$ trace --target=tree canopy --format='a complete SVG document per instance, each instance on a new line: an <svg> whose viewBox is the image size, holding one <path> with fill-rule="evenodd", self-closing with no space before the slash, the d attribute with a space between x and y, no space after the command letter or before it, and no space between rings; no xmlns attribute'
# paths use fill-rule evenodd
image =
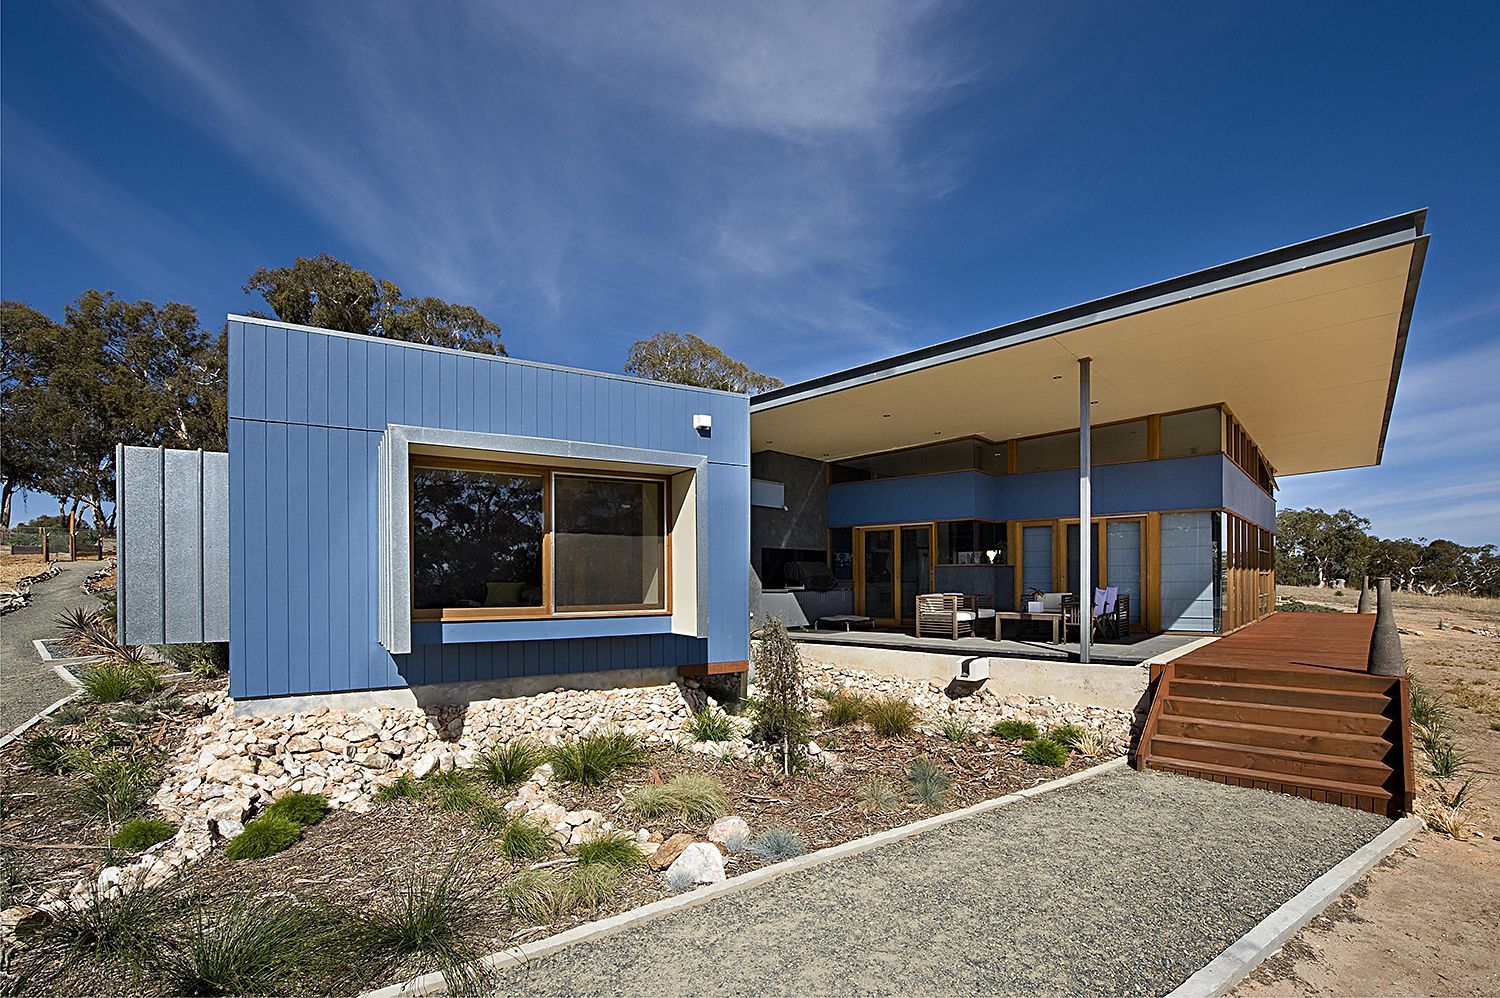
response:
<svg viewBox="0 0 1500 998"><path fill-rule="evenodd" d="M782 387L781 379L756 372L742 362L730 358L719 348L690 333L662 332L650 338L637 341L632 346L624 369L627 374L652 380L751 394Z"/></svg>
<svg viewBox="0 0 1500 998"><path fill-rule="evenodd" d="M297 258L290 267L260 268L250 275L243 290L261 295L280 321L494 355L506 355L499 326L471 306L453 304L435 297L403 297L398 286L325 253L314 257Z"/></svg>
<svg viewBox="0 0 1500 998"><path fill-rule="evenodd" d="M1340 579L1352 582L1366 575L1392 577L1395 587L1432 594L1455 591L1487 596L1500 595L1500 559L1493 544L1466 546L1444 539L1382 539L1369 533L1370 521L1344 508L1332 514L1318 508L1280 510L1277 519L1276 546L1276 581L1290 585L1329 585Z"/></svg>

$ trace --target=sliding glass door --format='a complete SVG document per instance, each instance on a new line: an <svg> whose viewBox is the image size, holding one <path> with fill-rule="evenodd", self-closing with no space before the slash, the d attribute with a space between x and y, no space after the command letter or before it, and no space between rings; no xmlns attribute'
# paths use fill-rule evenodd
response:
<svg viewBox="0 0 1500 998"><path fill-rule="evenodd" d="M898 626L915 618L915 602L918 594L932 592L933 582L934 523L855 528L855 578L856 612L883 626Z"/></svg>

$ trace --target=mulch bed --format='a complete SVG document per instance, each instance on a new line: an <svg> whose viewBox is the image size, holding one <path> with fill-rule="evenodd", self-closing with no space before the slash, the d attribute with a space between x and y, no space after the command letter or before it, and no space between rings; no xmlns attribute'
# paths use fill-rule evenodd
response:
<svg viewBox="0 0 1500 998"><path fill-rule="evenodd" d="M630 814L625 801L635 788L684 773L708 773L724 783L732 812L747 820L753 834L773 826L794 829L809 852L1052 780L1096 763L1073 755L1064 768L1036 767L1019 759L1020 744L982 736L964 744L925 734L882 739L861 725L819 731L816 740L837 753L837 771L817 766L790 776L758 770L750 764L664 748L655 750L644 765L599 788L552 783L547 789L552 799L567 808L598 810L627 831L646 826L666 838L679 831L702 835L706 827L670 818L642 822ZM283 853L263 859L231 862L219 850L184 872L179 886L184 897L200 894L219 903L238 894L268 901L279 895L366 909L391 902L407 875L424 874L435 879L458 852L492 898L472 940L481 952L500 950L666 897L665 874L642 867L623 877L618 892L597 911L576 913L553 925L535 926L517 922L504 907L503 887L533 863L509 860L490 847L493 837L465 813L441 813L425 800L397 800L364 815L334 810ZM36 773L22 766L5 797L4 842L101 844L108 832L103 823L70 810L59 778ZM938 763L953 782L940 808L907 803L886 811L866 812L856 800L856 790L869 779L882 779L904 793L909 762L923 755ZM104 864L102 850L10 850L7 859L20 862L25 886L6 903L13 904L51 883L71 882ZM75 966L64 984L33 986L38 993L118 993L122 985L110 967ZM730 877L767 865L754 855L739 853L725 859ZM165 740L191 718L164 718L155 737ZM17 773L18 758L13 748L5 753L6 773ZM509 791L495 790L497 804L510 799ZM151 994L151 982L140 981L136 990Z"/></svg>

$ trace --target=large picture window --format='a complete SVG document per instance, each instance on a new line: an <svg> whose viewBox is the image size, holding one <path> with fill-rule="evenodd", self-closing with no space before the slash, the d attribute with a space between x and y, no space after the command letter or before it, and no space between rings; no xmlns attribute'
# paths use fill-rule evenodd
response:
<svg viewBox="0 0 1500 998"><path fill-rule="evenodd" d="M582 613L665 612L668 608L666 484L663 479L580 474L539 468L517 468L479 462L413 462L411 473L413 617L422 620L480 620Z"/></svg>

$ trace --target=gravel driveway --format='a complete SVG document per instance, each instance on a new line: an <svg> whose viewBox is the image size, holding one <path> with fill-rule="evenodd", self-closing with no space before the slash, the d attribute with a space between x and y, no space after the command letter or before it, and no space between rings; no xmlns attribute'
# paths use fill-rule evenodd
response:
<svg viewBox="0 0 1500 998"><path fill-rule="evenodd" d="M1273 794L1169 775L1123 769L989 814L965 820L896 844L780 878L743 892L638 925L596 942L579 944L501 975L496 990L511 994L668 994L672 995L851 994L1158 994L1168 992L1269 913L1390 823L1382 817Z"/></svg>
<svg viewBox="0 0 1500 998"><path fill-rule="evenodd" d="M101 566L99 562L59 562L60 574L55 578L36 584L31 591L32 602L25 608L0 616L0 734L8 732L73 689L60 680L50 665L42 662L33 645L33 640L56 636L54 618L62 611L76 607L98 608L100 601L80 590L86 577Z"/></svg>

